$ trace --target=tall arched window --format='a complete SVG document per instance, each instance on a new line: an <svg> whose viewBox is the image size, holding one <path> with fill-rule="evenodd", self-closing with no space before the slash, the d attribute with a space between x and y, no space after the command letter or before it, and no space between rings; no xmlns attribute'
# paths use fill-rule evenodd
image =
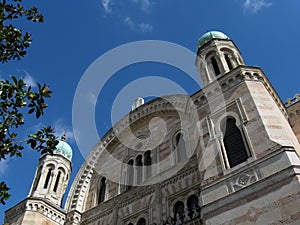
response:
<svg viewBox="0 0 300 225"><path fill-rule="evenodd" d="M125 190L127 191L130 190L133 185L134 170L133 167L134 162L132 159L128 161L127 172L127 181Z"/></svg>
<svg viewBox="0 0 300 225"><path fill-rule="evenodd" d="M182 201L178 201L174 206L173 210L175 222L180 221L183 223L184 221L184 203Z"/></svg>
<svg viewBox="0 0 300 225"><path fill-rule="evenodd" d="M106 178L104 177L102 177L100 181L99 188L100 186L98 196L98 204L102 203L103 201L104 203L106 191Z"/></svg>
<svg viewBox="0 0 300 225"><path fill-rule="evenodd" d="M151 151L146 151L144 154L144 163L146 171L145 170L145 175L146 179L150 177L151 177L151 171L152 173L151 168L152 162Z"/></svg>
<svg viewBox="0 0 300 225"><path fill-rule="evenodd" d="M144 218L140 218L137 223L137 225L146 225L146 220Z"/></svg>
<svg viewBox="0 0 300 225"><path fill-rule="evenodd" d="M188 198L187 202L188 212L188 216L191 218L189 219L193 219L199 216L200 214L200 210L198 197L196 195L192 195Z"/></svg>
<svg viewBox="0 0 300 225"><path fill-rule="evenodd" d="M135 168L136 170L136 184L142 183L141 182L142 180L143 168L142 155L138 155L136 158Z"/></svg>
<svg viewBox="0 0 300 225"><path fill-rule="evenodd" d="M240 130L236 125L236 120L233 118L227 118L225 125L225 127L223 127L224 137L223 139L226 152L228 160L230 167L233 167L241 163L246 161L249 156L248 153L246 146L244 142L242 134Z"/></svg>
<svg viewBox="0 0 300 225"><path fill-rule="evenodd" d="M41 168L39 168L37 174L37 179L36 179L34 184L33 191L37 191L36 190L40 181L41 175Z"/></svg>
<svg viewBox="0 0 300 225"><path fill-rule="evenodd" d="M224 54L226 62L230 71L231 69L232 71L233 67L232 62L231 61L228 55L229 54Z"/></svg>
<svg viewBox="0 0 300 225"><path fill-rule="evenodd" d="M57 176L56 179L55 184L53 190L55 192L57 192L57 190L59 183L61 175L61 171L59 171Z"/></svg>
<svg viewBox="0 0 300 225"><path fill-rule="evenodd" d="M180 132L176 134L175 137L174 149L176 152L177 157L177 161L179 162L186 159L187 157L186 148L186 144L184 138L184 136L182 132Z"/></svg>
<svg viewBox="0 0 300 225"><path fill-rule="evenodd" d="M216 57L212 57L211 60L212 65L216 76L220 74L220 70L216 59L214 58Z"/></svg>
<svg viewBox="0 0 300 225"><path fill-rule="evenodd" d="M49 168L47 173L46 178L44 185L44 189L47 189L49 184L50 179L52 174L52 168Z"/></svg>

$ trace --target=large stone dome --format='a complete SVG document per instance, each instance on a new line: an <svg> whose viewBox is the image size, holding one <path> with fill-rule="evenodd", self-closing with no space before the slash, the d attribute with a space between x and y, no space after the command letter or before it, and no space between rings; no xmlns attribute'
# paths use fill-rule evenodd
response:
<svg viewBox="0 0 300 225"><path fill-rule="evenodd" d="M64 141L59 141L59 143L57 145L55 150L54 151L55 154L60 154L67 158L67 159L71 161L72 157L72 149L69 144Z"/></svg>
<svg viewBox="0 0 300 225"><path fill-rule="evenodd" d="M201 36L198 42L198 48L199 48L208 42L213 39L220 39L229 40L230 38L226 35L223 33L219 31L210 31Z"/></svg>

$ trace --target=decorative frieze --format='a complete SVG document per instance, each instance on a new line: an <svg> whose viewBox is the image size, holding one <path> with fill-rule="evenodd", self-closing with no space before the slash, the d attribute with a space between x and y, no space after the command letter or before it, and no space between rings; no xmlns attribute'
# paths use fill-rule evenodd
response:
<svg viewBox="0 0 300 225"><path fill-rule="evenodd" d="M231 186L233 191L237 191L250 185L258 181L258 177L257 173L253 170L249 170L251 171L244 172L240 174L232 179L231 180Z"/></svg>
<svg viewBox="0 0 300 225"><path fill-rule="evenodd" d="M55 207L54 208L51 204L47 204L47 202L43 200L37 199L26 199L26 200L22 202L13 208L7 211L6 214L5 221L12 221L26 211L37 212L43 215L50 220L60 225L64 225L66 214L62 209Z"/></svg>

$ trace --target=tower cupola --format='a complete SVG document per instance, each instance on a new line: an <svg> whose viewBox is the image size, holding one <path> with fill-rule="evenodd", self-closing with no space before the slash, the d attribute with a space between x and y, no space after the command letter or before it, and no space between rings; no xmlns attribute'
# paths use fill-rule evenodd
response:
<svg viewBox="0 0 300 225"><path fill-rule="evenodd" d="M62 139L57 145L55 150L52 152L55 154L59 154L63 156L69 160L71 161L72 159L72 149L68 143L63 140L65 139Z"/></svg>
<svg viewBox="0 0 300 225"><path fill-rule="evenodd" d="M223 33L219 31L211 31L206 33L199 38L197 49L197 53L196 64L198 70L202 81L204 86L205 86L217 79L219 77L229 72L239 65L244 65L244 62L238 49L231 39Z"/></svg>

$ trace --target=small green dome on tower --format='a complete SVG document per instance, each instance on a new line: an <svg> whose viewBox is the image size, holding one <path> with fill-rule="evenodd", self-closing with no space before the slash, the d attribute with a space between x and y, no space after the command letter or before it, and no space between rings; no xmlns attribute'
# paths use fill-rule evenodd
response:
<svg viewBox="0 0 300 225"><path fill-rule="evenodd" d="M208 42L213 39L219 39L230 40L230 38L226 35L223 33L219 31L210 31L206 33L200 37L198 44L198 48L199 48Z"/></svg>
<svg viewBox="0 0 300 225"><path fill-rule="evenodd" d="M72 149L68 143L66 142L65 141L65 134L62 138L62 139L57 145L55 150L54 151L55 154L60 154L67 158L67 159L71 161L72 157Z"/></svg>

